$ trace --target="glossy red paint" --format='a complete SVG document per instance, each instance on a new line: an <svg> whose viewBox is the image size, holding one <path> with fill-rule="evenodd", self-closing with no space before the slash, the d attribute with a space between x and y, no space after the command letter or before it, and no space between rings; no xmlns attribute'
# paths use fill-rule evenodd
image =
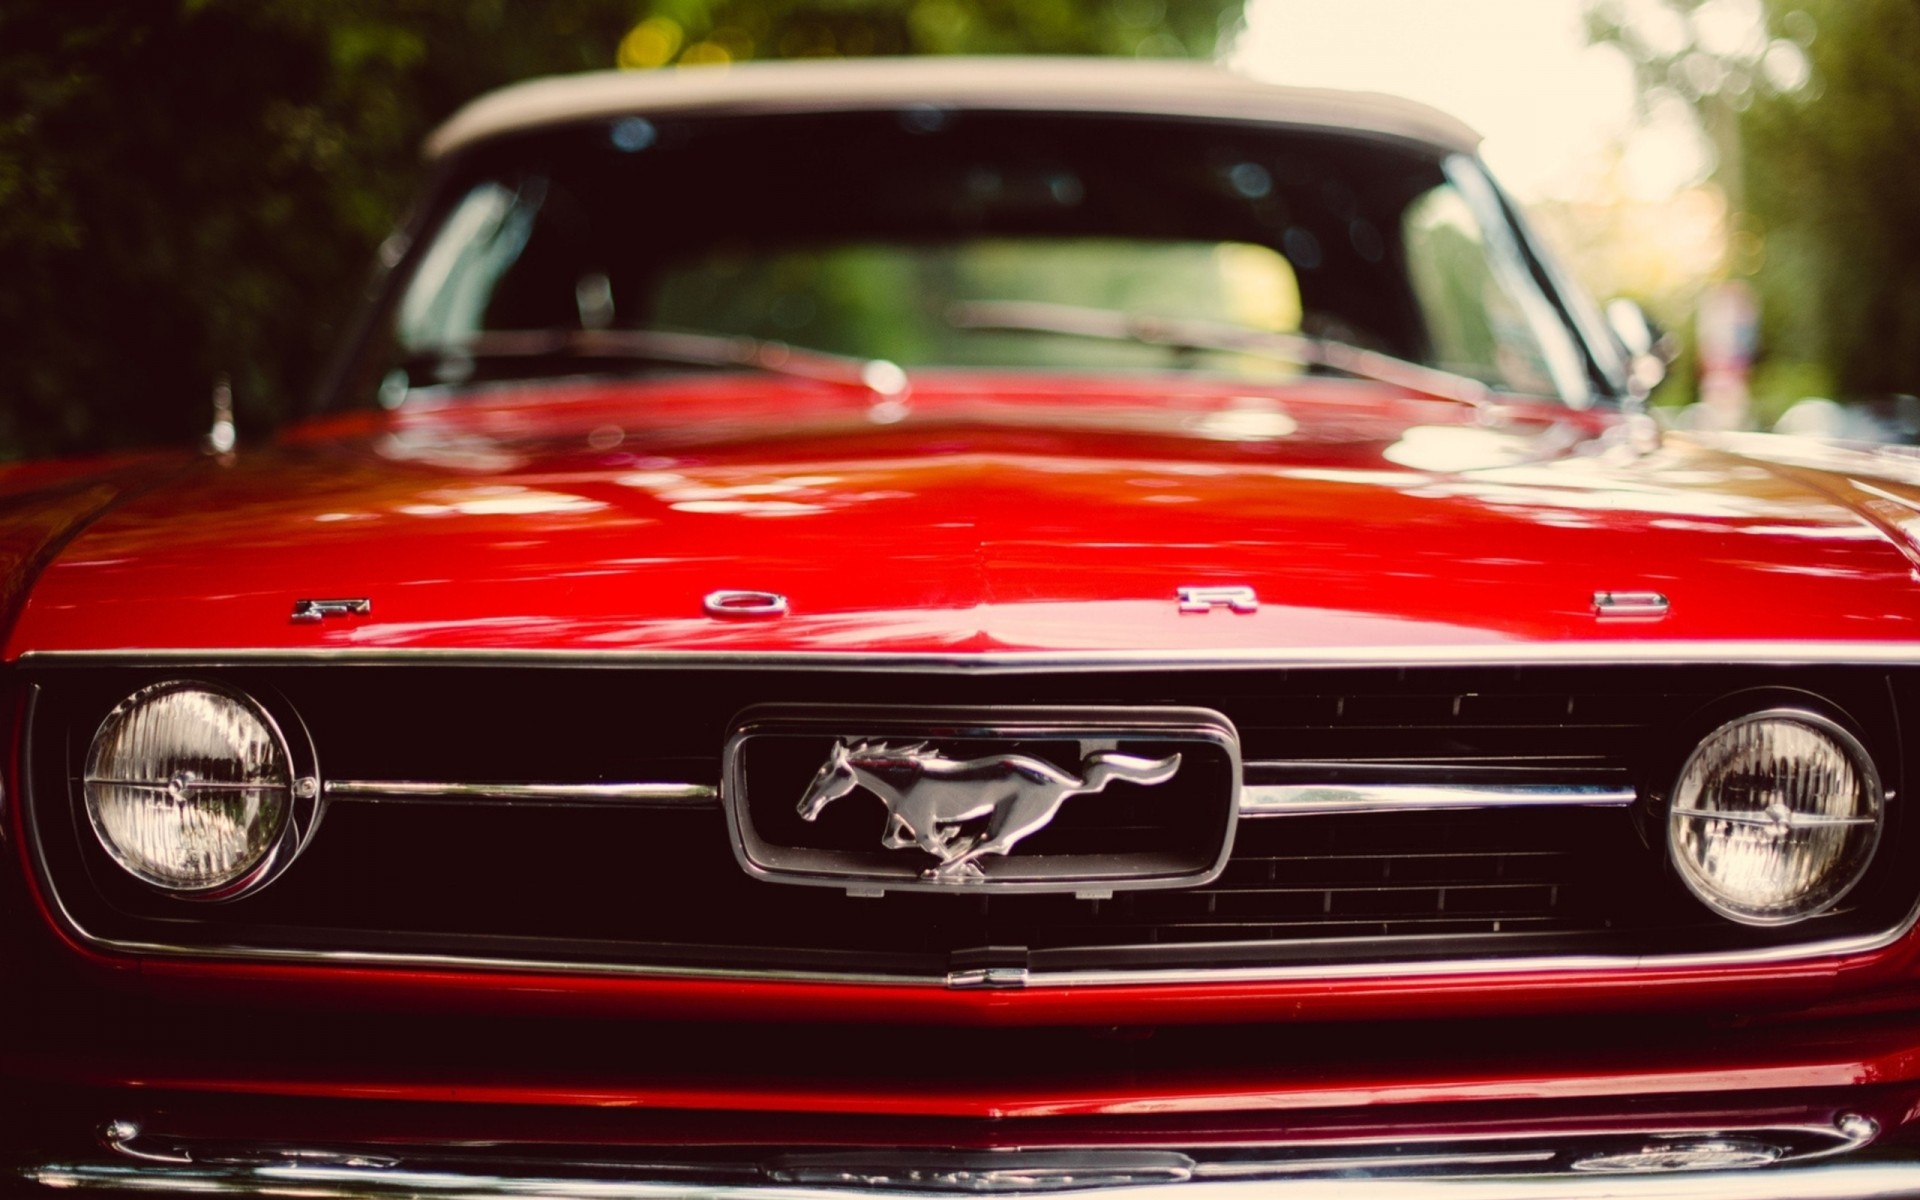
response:
<svg viewBox="0 0 1920 1200"><path fill-rule="evenodd" d="M1489 415L1364 384L1317 380L1273 388L1183 378L1067 380L945 373L919 380L909 418L878 425L848 389L740 377L499 391L442 408L339 419L298 429L279 446L191 464L165 484L123 496L54 556L8 637L6 658L56 651L669 651L989 654L1130 651L1416 654L1422 649L1725 641L1886 643L1920 620L1905 502L1920 491L1893 466L1861 458L1793 463L1681 441L1636 454L1613 416L1520 407ZM1394 1020L1723 1010L1779 1014L1909 996L1913 937L1878 952L1785 964L1420 975L970 992L930 988L126 959L66 943L64 950L160 996L339 1010L545 1016L1037 1026ZM1463 1067L1424 1075L1385 1067L1328 1078L1186 1078L1030 1089L719 1087L281 1075L272 1073L100 1075L111 1086L421 1100L995 1117L1208 1112L1838 1086L1920 1078L1920 1033L1661 1061ZM795 613L775 622L703 617L700 596L720 586L783 591ZM1257 615L1181 616L1172 590L1185 583L1247 583L1263 598ZM1664 591L1674 612L1659 623L1596 622L1594 591ZM372 616L308 625L288 621L294 598L367 595ZM24 872L44 920L58 930L30 868Z"/></svg>
<svg viewBox="0 0 1920 1200"><path fill-rule="evenodd" d="M1911 545L1840 489L1684 441L1643 456L1601 442L1608 418L1520 406L1492 416L1359 383L1316 381L1285 388L1178 379L1059 380L930 373L901 423L872 423L863 397L844 388L736 377L669 383L505 390L444 407L299 431L285 446L205 462L172 485L122 503L69 544L44 574L5 653L148 648L938 653L1159 651L1315 653L1580 642L1893 640L1920 621ZM1171 602L1178 584L1253 585L1264 603L1257 615L1184 617ZM704 617L700 597L723 586L785 593L794 611L776 622ZM1594 621L1596 590L1665 591L1673 613L1653 623ZM296 597L369 596L372 616L303 626L287 620Z"/></svg>
<svg viewBox="0 0 1920 1200"><path fill-rule="evenodd" d="M1258 1058L1241 1068L1075 1070L1052 1075L1010 1064L1004 1072L931 1074L882 1061L857 1064L833 1078L800 1077L774 1062L745 1075L722 1059L706 1071L654 1070L642 1078L616 1070L522 1072L484 1062L464 1068L343 1065L295 1072L264 1061L224 1072L94 1061L63 1064L61 1075L77 1085L148 1091L517 1106L886 1116L982 1120L1184 1116L1352 1110L1438 1104L1564 1103L1626 1097L1690 1097L1904 1084L1920 1079L1920 1026L1867 1027L1848 1034L1771 1029L1758 1033L1716 1030L1691 1047L1570 1045L1546 1057L1535 1048L1504 1050L1485 1028L1458 1030L1479 1035L1411 1057L1382 1058L1357 1051L1350 1059L1276 1066Z"/></svg>
<svg viewBox="0 0 1920 1200"><path fill-rule="evenodd" d="M66 541L120 499L184 469L178 459L125 456L65 462L23 464L0 470L0 570L0 628L10 627L38 575Z"/></svg>

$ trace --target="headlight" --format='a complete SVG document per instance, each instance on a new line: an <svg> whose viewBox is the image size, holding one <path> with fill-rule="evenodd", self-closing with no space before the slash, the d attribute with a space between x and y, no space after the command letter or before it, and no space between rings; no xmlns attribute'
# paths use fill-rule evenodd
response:
<svg viewBox="0 0 1920 1200"><path fill-rule="evenodd" d="M1669 819L1669 852L1685 884L1707 905L1737 922L1754 925L1786 924L1818 914L1838 902L1864 875L1880 836L1883 810L1881 786L1869 756L1853 737L1830 720L1799 710L1776 710L1752 714L1722 725L1702 741L1683 767L1673 793Z"/></svg>
<svg viewBox="0 0 1920 1200"><path fill-rule="evenodd" d="M293 754L278 725L262 706L244 694L211 684L177 681L146 688L117 705L97 730L87 756L83 788L88 817L105 851L125 870L151 885L180 894L222 896L235 894L263 882L284 859L297 827L296 808L311 810L319 785L313 776L297 777Z"/></svg>

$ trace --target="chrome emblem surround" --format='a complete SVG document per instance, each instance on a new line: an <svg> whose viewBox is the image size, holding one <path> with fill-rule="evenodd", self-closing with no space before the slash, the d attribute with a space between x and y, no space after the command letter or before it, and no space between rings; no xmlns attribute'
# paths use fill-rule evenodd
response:
<svg viewBox="0 0 1920 1200"><path fill-rule="evenodd" d="M928 709L768 705L747 710L737 718L726 751L722 796L738 860L749 874L768 881L843 888L864 895L906 890L1072 892L1095 897L1119 890L1199 886L1218 876L1230 853L1239 800L1240 764L1237 734L1225 716L1209 710L1177 708L1044 708ZM1141 839L1129 851L1072 842L1101 822L1095 797L1123 786L1133 814L1155 810L1179 836ZM1071 800L1082 818L1049 836L1046 851L1014 853L1021 843L1046 829ZM853 805L828 828L823 815L838 802Z"/></svg>
<svg viewBox="0 0 1920 1200"><path fill-rule="evenodd" d="M1182 756L1177 753L1157 761L1108 751L1093 752L1085 759L1080 776L1073 776L1048 762L1025 755L1002 755L959 761L921 744L894 748L884 742L836 743L796 808L803 820L814 821L828 804L862 786L882 800L889 815L879 842L887 849L920 848L941 861L921 873L922 879L957 882L985 877L975 860L987 854L1006 855L1023 839L1047 826L1069 796L1098 793L1116 779L1147 785L1163 784L1178 772ZM969 836L961 832L963 823L986 817L985 829Z"/></svg>

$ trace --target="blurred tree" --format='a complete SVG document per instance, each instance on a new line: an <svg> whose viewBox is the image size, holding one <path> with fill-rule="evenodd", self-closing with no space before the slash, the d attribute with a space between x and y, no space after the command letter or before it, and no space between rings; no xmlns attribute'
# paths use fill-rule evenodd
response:
<svg viewBox="0 0 1920 1200"><path fill-rule="evenodd" d="M1761 295L1767 362L1754 385L1763 414L1824 383L1850 399L1920 392L1920 160L1911 151L1920 116L1920 11L1914 0L1602 0L1589 6L1590 36L1621 48L1635 64L1644 105L1683 102L1693 107L1718 154L1717 178L1733 210L1728 273L1750 277Z"/></svg>
<svg viewBox="0 0 1920 1200"><path fill-rule="evenodd" d="M243 426L261 427L298 403L320 365L375 247L417 180L417 146L429 124L478 91L521 75L606 65L631 16L630 5L602 0L552 0L537 6L477 2L457 9L425 2L357 0L98 0L77 4L0 2L0 306L0 446L16 454L188 437L206 420L211 382L219 372L231 372Z"/></svg>
<svg viewBox="0 0 1920 1200"><path fill-rule="evenodd" d="M15 456L193 437L206 423L213 378L231 373L243 430L255 432L298 411L323 365L378 245L421 180L418 146L431 127L477 93L523 77L616 65L637 68L776 57L918 53L1103 53L1207 56L1238 21L1242 0L545 0L536 5L484 0L0 0L0 454Z"/></svg>
<svg viewBox="0 0 1920 1200"><path fill-rule="evenodd" d="M1236 0L656 0L647 16L621 42L618 53L621 66L652 67L670 63L724 62L738 59L915 54L1106 54L1163 56L1209 56L1238 23L1242 5Z"/></svg>

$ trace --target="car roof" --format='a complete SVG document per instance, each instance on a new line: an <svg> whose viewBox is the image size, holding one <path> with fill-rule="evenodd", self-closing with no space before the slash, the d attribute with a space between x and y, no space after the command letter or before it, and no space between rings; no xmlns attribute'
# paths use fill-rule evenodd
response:
<svg viewBox="0 0 1920 1200"><path fill-rule="evenodd" d="M1211 65L1184 61L1093 58L925 58L806 60L590 73L526 81L485 95L466 105L429 137L424 151L433 160L496 136L544 126L632 114L848 111L928 104L955 108L1157 114L1234 119L1357 131L1411 140L1465 153L1475 152L1480 135L1462 122L1427 106L1385 94L1271 86Z"/></svg>

